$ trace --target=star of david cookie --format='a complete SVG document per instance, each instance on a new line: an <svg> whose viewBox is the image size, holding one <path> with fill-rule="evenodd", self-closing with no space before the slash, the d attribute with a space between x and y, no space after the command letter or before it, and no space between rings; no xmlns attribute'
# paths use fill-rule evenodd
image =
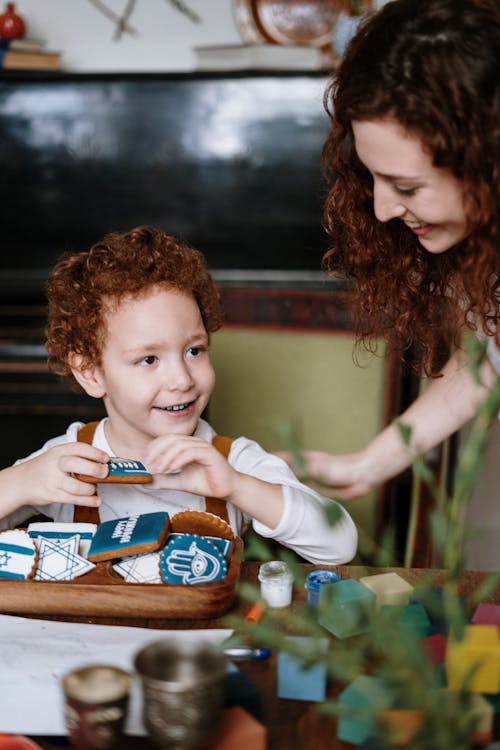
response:
<svg viewBox="0 0 500 750"><path fill-rule="evenodd" d="M184 534L169 542L160 555L160 573L164 582L172 584L204 584L220 580L227 574L227 564L220 552L208 539L189 534Z"/></svg>
<svg viewBox="0 0 500 750"><path fill-rule="evenodd" d="M92 476L83 474L76 474L76 477L82 481L95 484L108 483L116 483L143 484L152 482L152 476L147 470L142 462L135 460L114 457L107 463L109 471L107 476L103 479L98 479Z"/></svg>
<svg viewBox="0 0 500 750"><path fill-rule="evenodd" d="M125 582L146 583L156 584L162 582L159 570L160 552L153 552L140 555L137 555L125 558L119 562L112 565L113 570L123 577Z"/></svg>
<svg viewBox="0 0 500 750"><path fill-rule="evenodd" d="M42 537L55 541L69 538L75 535L79 535L79 546L78 553L86 558L93 537L97 528L97 524L87 523L69 523L47 522L33 522L28 525L27 531L30 536L35 539Z"/></svg>
<svg viewBox="0 0 500 750"><path fill-rule="evenodd" d="M33 579L45 581L62 581L71 580L84 574L95 568L94 564L78 554L80 540L78 534L64 539L50 539L43 537L36 539L39 553L36 573Z"/></svg>
<svg viewBox="0 0 500 750"><path fill-rule="evenodd" d="M0 578L17 579L23 579L30 578L34 573L36 566L37 552L35 543L25 531L18 529L5 531L0 533Z"/></svg>

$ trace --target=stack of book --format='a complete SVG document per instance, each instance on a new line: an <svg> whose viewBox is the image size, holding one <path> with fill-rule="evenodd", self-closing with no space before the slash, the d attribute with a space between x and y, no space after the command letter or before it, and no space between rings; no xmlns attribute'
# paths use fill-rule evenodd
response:
<svg viewBox="0 0 500 750"><path fill-rule="evenodd" d="M37 40L25 38L19 38L15 39L0 39L0 68L7 70L59 70L61 65L61 57L60 53L47 50L44 43Z"/></svg>
<svg viewBox="0 0 500 750"><path fill-rule="evenodd" d="M313 46L299 45L286 45L266 43L262 44L247 44L208 46L194 47L197 70L242 70L249 69L280 70L319 70L330 67L331 62L319 48Z"/></svg>

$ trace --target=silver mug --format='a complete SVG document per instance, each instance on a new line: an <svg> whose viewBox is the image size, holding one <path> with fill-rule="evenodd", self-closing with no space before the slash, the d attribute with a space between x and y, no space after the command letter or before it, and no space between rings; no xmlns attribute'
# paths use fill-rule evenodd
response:
<svg viewBox="0 0 500 750"><path fill-rule="evenodd" d="M167 747L171 750L189 750L206 741L219 720L224 704L224 688L227 660L224 654L206 642L194 643L163 639L147 645L136 654L134 662L135 669L142 681L143 695L143 722L150 737L159 747Z"/></svg>

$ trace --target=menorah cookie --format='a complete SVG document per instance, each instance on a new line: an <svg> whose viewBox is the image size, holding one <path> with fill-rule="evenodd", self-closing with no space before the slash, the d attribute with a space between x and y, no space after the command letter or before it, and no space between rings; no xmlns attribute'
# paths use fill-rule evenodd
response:
<svg viewBox="0 0 500 750"><path fill-rule="evenodd" d="M108 463L109 474L103 479L98 479L92 476L83 474L76 474L75 476L82 481L95 484L108 483L143 484L152 483L152 475L147 470L143 463L137 460L125 459L113 456Z"/></svg>
<svg viewBox="0 0 500 750"><path fill-rule="evenodd" d="M234 541L235 536L229 524L218 516L211 513L201 511L187 510L175 514L171 519L171 531L177 533L181 533L194 534L200 536L215 536Z"/></svg>
<svg viewBox="0 0 500 750"><path fill-rule="evenodd" d="M99 525L93 538L88 554L88 559L94 562L156 551L162 547L170 528L168 512L156 512L126 517L104 522Z"/></svg>
<svg viewBox="0 0 500 750"><path fill-rule="evenodd" d="M17 579L26 579L32 577L36 569L37 555L37 550L34 540L28 535L26 531L17 529L0 532L0 578Z"/></svg>

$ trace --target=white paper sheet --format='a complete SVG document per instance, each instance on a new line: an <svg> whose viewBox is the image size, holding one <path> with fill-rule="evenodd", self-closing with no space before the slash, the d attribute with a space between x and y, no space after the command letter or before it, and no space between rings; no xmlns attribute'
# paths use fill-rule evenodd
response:
<svg viewBox="0 0 500 750"><path fill-rule="evenodd" d="M72 669L96 663L110 664L133 672L133 659L136 652L146 643L167 637L187 641L221 643L233 633L230 629L158 630L129 627L66 623L0 615L0 732L17 734L54 736L66 734L61 683L61 676ZM135 679L133 687L126 732L132 735L145 735L141 717L141 694L139 680Z"/></svg>

